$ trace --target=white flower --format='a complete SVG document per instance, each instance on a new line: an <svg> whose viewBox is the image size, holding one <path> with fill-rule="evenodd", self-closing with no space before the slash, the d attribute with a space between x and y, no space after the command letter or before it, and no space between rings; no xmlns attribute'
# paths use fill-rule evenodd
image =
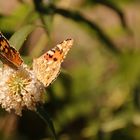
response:
<svg viewBox="0 0 140 140"><path fill-rule="evenodd" d="M32 70L31 70L24 64L17 70L15 70L9 67L8 66L4 68L0 68L0 103L2 107L6 109L6 111L10 111L14 110L16 114L21 115L22 115L22 110L25 108L32 110L36 110L36 104L39 103L43 103L44 101L44 97L45 89L41 82L38 81L35 76Z"/></svg>

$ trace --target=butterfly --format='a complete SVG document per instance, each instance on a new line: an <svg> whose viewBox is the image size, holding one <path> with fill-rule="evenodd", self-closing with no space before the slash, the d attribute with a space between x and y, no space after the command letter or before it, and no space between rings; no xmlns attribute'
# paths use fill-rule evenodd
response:
<svg viewBox="0 0 140 140"><path fill-rule="evenodd" d="M15 48L10 45L7 39L3 36L1 32L0 33L0 58L4 65L7 65L13 68L13 69L17 69L21 66L23 62L22 58L21 58L19 53Z"/></svg>
<svg viewBox="0 0 140 140"><path fill-rule="evenodd" d="M34 59L33 64L33 70L38 80L42 82L43 83L45 87L49 86L56 78L59 74L61 66L61 64L65 58L68 52L72 46L73 44L73 39L68 39L66 40L65 40L61 43L55 46L55 47L48 51L40 57L36 59Z"/></svg>
<svg viewBox="0 0 140 140"><path fill-rule="evenodd" d="M51 83L55 80L59 73L60 72L61 64L65 58L68 52L72 46L73 44L73 39L69 39L65 40L61 43L55 46L55 47L48 51L44 54L38 58L34 59L33 62L33 71L36 77L39 81L43 83L43 85L47 87ZM22 57L21 59L19 52L13 47L11 46L10 45L7 39L0 33L0 58L4 65L6 65L16 70L20 69L20 67L23 63Z"/></svg>

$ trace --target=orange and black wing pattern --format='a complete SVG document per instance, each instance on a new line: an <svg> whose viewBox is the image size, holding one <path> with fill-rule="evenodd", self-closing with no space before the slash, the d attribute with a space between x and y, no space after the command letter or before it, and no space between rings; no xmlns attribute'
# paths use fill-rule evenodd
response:
<svg viewBox="0 0 140 140"><path fill-rule="evenodd" d="M23 60L21 58L19 53L15 48L11 47L7 39L0 33L0 58L3 63L4 64L5 64L15 69L18 69L21 65L23 62Z"/></svg>

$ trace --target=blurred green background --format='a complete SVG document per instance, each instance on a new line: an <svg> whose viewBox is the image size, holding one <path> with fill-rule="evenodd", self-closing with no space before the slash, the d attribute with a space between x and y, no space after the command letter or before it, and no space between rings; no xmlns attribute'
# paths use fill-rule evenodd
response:
<svg viewBox="0 0 140 140"><path fill-rule="evenodd" d="M10 41L20 52L24 60L28 65L32 65L32 59L39 56L57 44L68 38L74 38L74 44L62 66L62 72L54 83L46 89L46 99L45 108L49 114L54 124L58 136L60 140L140 140L140 55L140 0L54 0L0 0L0 30ZM36 113L25 110L22 117L7 113L1 109L0 116L0 140L51 140L52 137L47 125L42 121Z"/></svg>

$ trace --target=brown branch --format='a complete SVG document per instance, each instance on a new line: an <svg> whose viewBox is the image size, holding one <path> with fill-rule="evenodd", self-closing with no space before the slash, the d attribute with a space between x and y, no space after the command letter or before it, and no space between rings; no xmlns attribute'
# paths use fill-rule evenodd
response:
<svg viewBox="0 0 140 140"><path fill-rule="evenodd" d="M117 54L121 53L120 52L116 46L111 40L103 31L98 25L93 22L92 22L84 17L82 14L76 11L72 11L60 8L58 8L54 5L50 4L52 5L46 5L48 6L44 7L41 1L43 0L37 1L39 0L34 0L35 7L36 11L40 12L38 13L47 14L58 14L70 19L71 19L77 22L83 23L89 27L92 31L96 32L97 35L99 39L103 41L106 45L107 49L108 49L114 53Z"/></svg>

